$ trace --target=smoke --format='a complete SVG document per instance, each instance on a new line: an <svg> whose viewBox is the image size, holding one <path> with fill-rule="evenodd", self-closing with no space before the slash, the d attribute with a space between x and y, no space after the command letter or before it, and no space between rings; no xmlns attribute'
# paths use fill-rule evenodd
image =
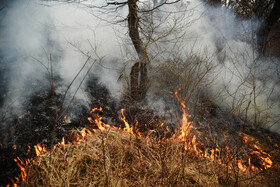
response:
<svg viewBox="0 0 280 187"><path fill-rule="evenodd" d="M73 96L86 74L92 63L95 64L89 73L96 74L95 70L100 65L112 68L113 59L121 59L120 49L113 27L101 23L100 19L93 17L87 10L75 4L64 4L50 3L42 4L42 1L30 0L16 1L9 4L5 9L5 13L1 22L1 52L3 55L3 61L9 70L6 74L8 75L8 92L9 98L5 99L4 108L10 107L16 113L22 109L30 96L35 93L47 88L50 89L51 75L59 77L62 81L58 89L63 93L87 61L88 60L87 64L73 83L68 92L68 100ZM105 71L104 74L98 73L101 83L103 80L107 84L118 85L116 75L116 73L110 73L110 82ZM86 99L86 95L82 91L85 87L86 80L74 97L82 102ZM117 99L120 94L116 87L113 87L111 92ZM118 71L119 65L115 64L114 67Z"/></svg>
<svg viewBox="0 0 280 187"><path fill-rule="evenodd" d="M257 26L261 21L254 18L247 20L243 20L236 18L234 12L222 6L218 7L212 7L198 0L183 4L184 6L163 7L158 14L160 15L164 12L174 12L176 19L168 19L172 24L166 23L169 25L175 24L180 28L175 35L168 35L167 39L177 42L166 44L157 49L162 51L155 54L162 54L160 62L172 58L172 54L176 54L178 58L186 59L191 55L195 55L199 57L207 56L212 68L207 76L208 82L207 86L209 95L214 102L222 108L231 111L235 115L240 116L248 121L245 123L258 124L262 124L262 126L280 134L280 117L280 102L275 98L279 98L280 89L279 74L280 64L278 60L274 58L263 58L259 55L255 44L256 38L255 34L257 30ZM163 101L156 102L152 101L157 109L164 109ZM179 34L184 32L184 36Z"/></svg>
<svg viewBox="0 0 280 187"><path fill-rule="evenodd" d="M0 82L1 106L0 110L1 126L1 144L10 145L23 142L18 142L22 137L27 141L32 141L35 133L40 134L40 138L48 139L52 126L52 118L55 118L54 103L50 98L51 97L56 100L56 107L60 107L63 95L67 92L63 107L66 108L70 102L72 103L68 111L68 116L70 120L79 116L85 107L89 107L91 99L86 85L90 82L89 78L93 76L99 79L92 79L99 82L93 85L105 84L113 98L119 99L122 93L122 84L118 81L119 71L123 64L119 62L123 59L117 33L125 33L124 28L109 24L101 21L90 12L89 9L79 6L79 4L61 4L54 2L46 2L35 0L21 0L19 1L7 1L4 8L1 12L0 48L1 58L0 71L1 69ZM55 97L49 95L52 88L52 83L55 88ZM68 91L69 84L71 86Z"/></svg>
<svg viewBox="0 0 280 187"><path fill-rule="evenodd" d="M54 40L51 32L48 28L51 23L51 18L47 11L43 8L35 4L31 1L14 1L6 7L4 16L1 22L1 53L4 59L1 59L2 64L10 71L6 72L8 79L8 88L7 93L8 97L5 102L4 107L13 105L13 109L21 109L23 107L23 98L28 98L32 92L38 91L49 84L46 78L47 72L44 66L49 66L44 62L48 55L55 52ZM42 62L37 62L38 59Z"/></svg>
<svg viewBox="0 0 280 187"><path fill-rule="evenodd" d="M91 65L95 63L89 73L98 77L99 82L105 84L113 98L118 100L123 93L123 83L118 81L123 70L127 75L136 56L128 37L126 23L117 21L126 19L127 8L121 8L117 11L108 9L91 9L81 4L49 2L42 4L42 1L30 0L13 1L6 8L1 23L1 46L2 60L7 68L8 84L7 97L3 106L3 111L10 105L16 113L24 107L27 100L32 94L50 87L50 73L52 64L53 74L61 79L58 90L63 93L88 59L87 64L70 88L67 96L68 100L72 97L79 86ZM147 26L147 35L152 33L155 37L162 35L176 23L176 29L164 39L160 39L148 46L151 56L152 65L158 65L170 57L175 50L179 58L187 58L187 54L192 54L208 56L213 68L207 78L212 84L210 90L213 100L219 96L216 102L221 106L229 109L236 108L240 115L246 114L254 122L254 114L259 113L258 121L265 123L268 128L273 125L272 130L279 132L279 117L280 105L277 99L280 93L279 78L276 73L279 69L279 63L270 59L260 60L253 44L256 20L248 20L244 21L236 19L233 12L224 7L210 7L198 0L184 1L178 4L163 6L150 17L142 14L143 18L154 18L153 24L158 26L156 31ZM76 99L86 105L87 95L84 91L86 87L85 80L76 94ZM154 6L151 1L141 1L141 6ZM158 101L158 108L165 109ZM100 0L95 5L105 3ZM158 5L161 1L155 1ZM92 5L89 1L87 5Z"/></svg>
<svg viewBox="0 0 280 187"><path fill-rule="evenodd" d="M257 32L257 26L261 21L256 19L246 20L240 20L236 18L232 12L222 7L212 9L206 6L207 12L208 22L213 24L212 28L207 28L213 35L215 45L210 47L215 48L216 52L215 58L213 62L215 68L214 69L210 76L213 81L214 79L213 85L211 85L211 92L213 97L216 97L215 101L221 106L233 111L234 114L242 117L252 123L257 124L262 124L262 126L280 134L280 125L279 121L280 107L280 102L275 98L278 98L280 93L279 74L280 64L278 60L272 57L270 58L261 58L257 50L255 33Z"/></svg>

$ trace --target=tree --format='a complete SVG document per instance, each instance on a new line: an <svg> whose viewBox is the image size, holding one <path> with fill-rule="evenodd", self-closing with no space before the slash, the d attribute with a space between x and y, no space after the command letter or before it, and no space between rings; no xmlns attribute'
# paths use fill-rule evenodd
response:
<svg viewBox="0 0 280 187"><path fill-rule="evenodd" d="M135 63L131 70L130 78L131 82L131 96L134 100L143 99L144 99L147 91L147 65L149 61L148 55L143 43L140 37L139 32L139 20L137 2L139 0L128 0L127 2L129 10L128 19L128 23L129 35L131 39L140 61ZM138 80L139 78L139 72L140 74L140 81Z"/></svg>
<svg viewBox="0 0 280 187"><path fill-rule="evenodd" d="M222 2L222 0L206 0L206 2L213 6L217 6L221 4Z"/></svg>
<svg viewBox="0 0 280 187"><path fill-rule="evenodd" d="M147 50L147 46L143 41L141 37L141 31L139 27L139 22L140 24L141 19L139 15L139 12L151 13L156 10L165 5L175 4L181 0L153 0L153 6L149 7L142 11L138 6L139 0L125 0L127 1L118 0L114 1L110 0L104 0L105 4L101 6L91 5L85 3L84 5L90 8L106 9L108 7L114 7L115 11L123 7L128 6L128 13L127 18L122 21L127 20L128 25L129 36L133 44L133 46L137 54L139 60L132 66L130 76L130 98L135 101L139 101L144 100L148 89L148 72L149 56ZM79 3L81 4L88 1L68 0L52 0L54 1L72 3Z"/></svg>
<svg viewBox="0 0 280 187"><path fill-rule="evenodd" d="M258 46L262 53L263 52L264 52L267 45L269 41L268 38L268 36L272 28L275 24L279 23L280 13L280 0L275 0L273 7L268 15L264 20L264 22L259 29L257 35L257 42Z"/></svg>
<svg viewBox="0 0 280 187"><path fill-rule="evenodd" d="M135 63L131 69L130 78L130 95L133 100L141 101L141 100L145 99L148 87L148 69L147 67L149 63L149 58L147 50L147 46L144 43L140 36L140 30L139 28L140 18L138 13L141 11L138 7L139 0L128 0L123 2L115 1L106 1L108 5L123 6L128 5L128 15L127 17L129 34L130 38L137 53L139 61ZM179 2L181 0L176 0L172 1L164 0L157 1L155 0L152 8L144 10L146 13L154 11L163 5L172 4Z"/></svg>

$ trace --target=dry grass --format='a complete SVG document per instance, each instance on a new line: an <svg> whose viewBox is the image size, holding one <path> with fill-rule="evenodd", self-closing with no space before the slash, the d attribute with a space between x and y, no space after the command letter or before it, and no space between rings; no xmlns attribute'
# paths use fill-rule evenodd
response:
<svg viewBox="0 0 280 187"><path fill-rule="evenodd" d="M188 152L183 149L183 144L176 140L171 140L159 141L149 137L141 137L127 133L117 129L107 129L109 130L99 131L91 135L75 144L71 143L61 146L57 146L52 152L48 152L36 158L28 168L28 179L21 184L23 186L223 186L221 185L230 186L236 185L236 176L234 176L234 172L223 166L211 161L196 157L194 153ZM239 186L257 186L261 184L265 186L264 179L261 174L255 176L250 173L238 173Z"/></svg>

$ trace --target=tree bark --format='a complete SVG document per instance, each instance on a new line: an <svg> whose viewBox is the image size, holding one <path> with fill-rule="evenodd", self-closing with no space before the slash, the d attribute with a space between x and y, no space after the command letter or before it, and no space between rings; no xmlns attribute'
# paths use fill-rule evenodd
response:
<svg viewBox="0 0 280 187"><path fill-rule="evenodd" d="M267 43L269 42L267 40L268 36L269 32L270 32L273 25L277 23L280 17L280 0L275 0L274 5L270 13L264 22L259 29L257 35L257 41L258 49L259 49L261 53L263 53Z"/></svg>
<svg viewBox="0 0 280 187"><path fill-rule="evenodd" d="M212 6L218 6L222 4L222 1L220 0L208 0L208 3Z"/></svg>
<svg viewBox="0 0 280 187"><path fill-rule="evenodd" d="M128 24L129 34L140 61L135 63L131 70L130 79L131 77L131 89L130 94L132 99L137 100L141 100L145 98L147 90L147 71L148 57L143 43L140 37L139 30L139 21L138 12L137 1L139 0L128 0L128 6L129 10L128 19ZM140 82L139 80L140 77Z"/></svg>
<svg viewBox="0 0 280 187"><path fill-rule="evenodd" d="M135 63L131 69L130 78L130 96L133 100L137 100L138 97L139 99L139 86L138 88L139 80L139 62L138 62L136 63Z"/></svg>

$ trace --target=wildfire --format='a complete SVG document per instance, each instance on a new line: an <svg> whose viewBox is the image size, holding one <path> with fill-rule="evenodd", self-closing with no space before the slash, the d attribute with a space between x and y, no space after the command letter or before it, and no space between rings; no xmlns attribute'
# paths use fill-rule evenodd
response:
<svg viewBox="0 0 280 187"><path fill-rule="evenodd" d="M24 165L25 165L18 156L16 160L15 158L14 160L17 164L19 167L21 171L22 180L25 181L27 177L27 173L25 168ZM17 180L19 179L17 178L16 178Z"/></svg>
<svg viewBox="0 0 280 187"><path fill-rule="evenodd" d="M184 148L189 151L194 151L198 156L211 160L215 161L214 160L223 165L225 165L220 157L221 150L217 147L209 150L204 151L200 148L205 148L203 142L199 142L197 139L196 135L191 135L191 131L193 127L193 123L187 120L192 116L186 113L186 105L185 105L183 100L178 96L178 92L175 92L175 98L180 102L181 106L182 115L181 128L180 127L181 132L179 134L178 139L184 142L185 147ZM250 153L248 154L247 161L248 165L245 165L246 161L242 159L237 160L237 163L238 169L244 172L248 169L255 170L261 170L266 169L264 170L271 168L273 164L272 160L270 159L270 155L263 151L262 151L260 147L254 144L248 144L248 138L247 136L243 136L242 138L244 142L247 146ZM261 167L259 168L255 167L251 162L251 157L253 156L257 156L258 160L260 161ZM226 160L230 160L229 157L229 148L230 147L226 146L226 152L225 154ZM227 164L230 168L234 169L232 162L233 161L228 161ZM268 137L270 141L272 140Z"/></svg>
<svg viewBox="0 0 280 187"><path fill-rule="evenodd" d="M125 126L124 131L129 132L127 133L133 134L133 127L130 127L130 126L125 117L124 112L126 110L123 109L121 110L122 114L122 118L121 118L125 124Z"/></svg>
<svg viewBox="0 0 280 187"><path fill-rule="evenodd" d="M36 144L38 145L34 145L35 151L37 156L43 155L47 150L45 146L43 145L42 147L41 144Z"/></svg>
<svg viewBox="0 0 280 187"><path fill-rule="evenodd" d="M191 151L198 155L199 157L210 160L215 161L220 164L228 167L232 169L236 169L233 164L235 163L240 171L246 172L248 169L253 170L265 170L271 168L273 164L272 160L270 158L271 156L265 152L258 146L255 144L250 144L247 136L242 136L243 142L247 146L248 150L248 154L244 157L236 160L232 159L234 158L230 152L229 145L222 148L217 147L209 149L210 148L205 147L204 143L200 141L193 130L193 122L189 121L191 115L187 114L186 110L187 108L183 100L179 97L176 91L175 96L181 105L182 118L179 131L174 134L172 138L168 138L164 137L164 139L159 141L160 143L161 141L176 140L182 142L186 151ZM88 118L89 122L96 125L100 131L103 131L110 128L116 128L104 123L98 113L102 112L102 108L96 108L92 109L90 113L93 116ZM79 135L76 136L76 141L78 142L96 131L95 128L91 130L84 128L79 131ZM21 171L22 181L26 180L27 176L27 172L24 166L28 165L28 161L25 165L19 158L14 159ZM122 116L121 118L125 126L122 130L130 134L134 134L132 125L131 127L124 114L124 109L121 110ZM42 156L47 150L46 146L38 144L34 146L35 150L37 156ZM257 157L260 163L261 163L261 167L256 167L252 162L252 157ZM58 146L65 146L65 141L64 136ZM167 125L165 134L170 132ZM135 128L136 132L141 135L137 129L138 122ZM160 126L164 126L163 122ZM19 179L16 178L18 183ZM14 145L14 149L16 148Z"/></svg>
<svg viewBox="0 0 280 187"><path fill-rule="evenodd" d="M111 126L102 122L101 119L102 121L102 116L101 118L98 114L98 112L102 112L104 110L101 108L95 108L89 113L94 117L94 121L90 116L88 119L90 123L95 124L97 125L100 130L105 130L106 128L110 128Z"/></svg>

